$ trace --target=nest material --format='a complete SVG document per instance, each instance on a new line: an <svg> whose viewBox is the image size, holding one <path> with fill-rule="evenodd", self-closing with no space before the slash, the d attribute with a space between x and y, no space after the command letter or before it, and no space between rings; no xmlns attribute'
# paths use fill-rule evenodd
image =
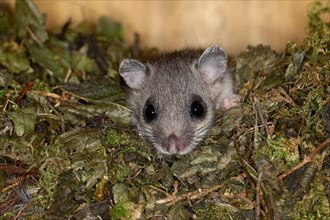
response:
<svg viewBox="0 0 330 220"><path fill-rule="evenodd" d="M209 136L199 148L185 156L166 156L158 154L154 149L138 137L135 128L130 125L130 109L126 107L125 96L120 86L120 81L117 71L119 62L125 57L148 57L159 52L155 48L141 48L137 39L135 45L128 45L123 39L123 30L120 24L109 18L102 17L95 30L84 22L72 28L69 21L58 34L49 33L44 29L45 17L39 13L32 1L16 1L15 12L1 11L0 102L2 110L0 117L0 178L1 192L0 219L46 219L177 219L308 219L329 216L330 174L329 146L330 138L330 22L320 18L330 13L330 9L319 3L312 4L309 9L309 35L301 46L291 41L283 53L279 54L266 45L250 46L230 63L242 100L241 106L219 114L219 119Z"/></svg>

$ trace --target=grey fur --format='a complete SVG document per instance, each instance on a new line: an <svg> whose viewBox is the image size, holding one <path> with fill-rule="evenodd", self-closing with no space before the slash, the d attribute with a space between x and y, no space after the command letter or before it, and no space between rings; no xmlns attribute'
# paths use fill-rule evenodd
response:
<svg viewBox="0 0 330 220"><path fill-rule="evenodd" d="M166 154L186 154L195 148L204 138L207 132L213 123L216 110L227 108L224 104L233 98L237 101L237 96L233 92L233 82L231 76L226 70L227 58L225 53L219 46L211 46L204 51L187 49L170 53L166 53L155 59L144 64L134 59L124 59L120 66L119 71L126 83L130 87L129 98L129 102L133 110L132 118L138 129L141 136L147 138L159 152ZM204 118L191 118L190 111L191 104L195 97L200 97L203 101L206 107L206 112ZM147 99L151 102L156 110L157 118L151 122L147 122L144 117L144 112Z"/></svg>

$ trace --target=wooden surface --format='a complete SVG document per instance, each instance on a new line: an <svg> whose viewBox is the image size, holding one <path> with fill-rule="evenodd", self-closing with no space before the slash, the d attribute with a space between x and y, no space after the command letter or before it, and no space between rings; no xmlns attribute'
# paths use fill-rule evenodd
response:
<svg viewBox="0 0 330 220"><path fill-rule="evenodd" d="M311 0L301 1L130 1L74 0L70 1L36 0L37 7L48 16L47 25L48 29L56 30L66 21L71 18L74 23L85 20L95 23L100 16L110 16L124 25L127 39L132 41L134 32L140 33L143 45L154 46L163 49L176 49L189 46L207 46L211 44L219 44L232 54L236 54L245 48L249 44L255 45L259 43L270 44L275 50L281 51L289 40L301 42L307 33L307 7Z"/></svg>

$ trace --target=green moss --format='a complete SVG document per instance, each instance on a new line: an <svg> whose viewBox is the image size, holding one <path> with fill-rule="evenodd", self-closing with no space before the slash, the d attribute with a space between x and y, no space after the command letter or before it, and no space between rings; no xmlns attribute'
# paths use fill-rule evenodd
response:
<svg viewBox="0 0 330 220"><path fill-rule="evenodd" d="M299 161L299 152L297 151L299 142L298 143L294 143L288 139L282 138L277 138L279 139L270 140L272 139L267 139L267 141L270 153L269 158L272 160L277 159L283 161L287 166L291 166Z"/></svg>
<svg viewBox="0 0 330 220"><path fill-rule="evenodd" d="M121 143L121 139L120 136L116 130L110 129L107 134L107 143L112 146L115 147L119 147Z"/></svg>
<svg viewBox="0 0 330 220"><path fill-rule="evenodd" d="M116 148L122 146L126 146L133 143L135 136L134 138L134 134L129 134L125 132L123 132L117 131L113 129L109 129L107 135L107 143L111 146Z"/></svg>
<svg viewBox="0 0 330 220"><path fill-rule="evenodd" d="M309 191L303 198L301 201L298 201L294 209L294 215L295 219L309 219L313 220L318 219L326 219L326 216L330 216L330 210L329 201L326 195L325 194L326 188L323 181L321 179L317 178L311 183L311 187Z"/></svg>
<svg viewBox="0 0 330 220"><path fill-rule="evenodd" d="M130 213L129 204L127 203L116 203L112 209L111 210L111 217L113 220L124 219L129 219L130 217Z"/></svg>
<svg viewBox="0 0 330 220"><path fill-rule="evenodd" d="M131 169L127 166L125 166L117 165L116 170L116 179L121 182L124 181L131 172Z"/></svg>
<svg viewBox="0 0 330 220"><path fill-rule="evenodd" d="M7 212L5 213L0 216L0 220L7 220L13 218L15 215L15 213L11 212Z"/></svg>
<svg viewBox="0 0 330 220"><path fill-rule="evenodd" d="M250 215L253 214L252 209L248 210L248 209L244 212L238 213L236 207L229 204L223 203L219 203L221 204L208 204L208 206L203 208L200 208L196 210L197 219L205 220L209 220L230 219L249 219L249 218L253 219L254 216Z"/></svg>

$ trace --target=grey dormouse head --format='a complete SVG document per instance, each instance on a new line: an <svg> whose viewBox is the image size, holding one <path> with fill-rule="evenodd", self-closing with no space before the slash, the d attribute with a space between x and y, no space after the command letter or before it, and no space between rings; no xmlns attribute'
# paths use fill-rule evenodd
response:
<svg viewBox="0 0 330 220"><path fill-rule="evenodd" d="M204 138L207 132L212 125L214 120L216 110L221 109L226 110L236 105L239 100L239 96L233 93L233 82L231 77L227 70L227 56L223 49L217 46L212 46L203 51L187 49L163 54L157 58L146 63L133 59L124 59L120 65L119 72L130 89L129 92L129 102L132 108L133 112L132 118L138 129L140 136L145 138L160 152L166 154L186 154L195 148Z"/></svg>

